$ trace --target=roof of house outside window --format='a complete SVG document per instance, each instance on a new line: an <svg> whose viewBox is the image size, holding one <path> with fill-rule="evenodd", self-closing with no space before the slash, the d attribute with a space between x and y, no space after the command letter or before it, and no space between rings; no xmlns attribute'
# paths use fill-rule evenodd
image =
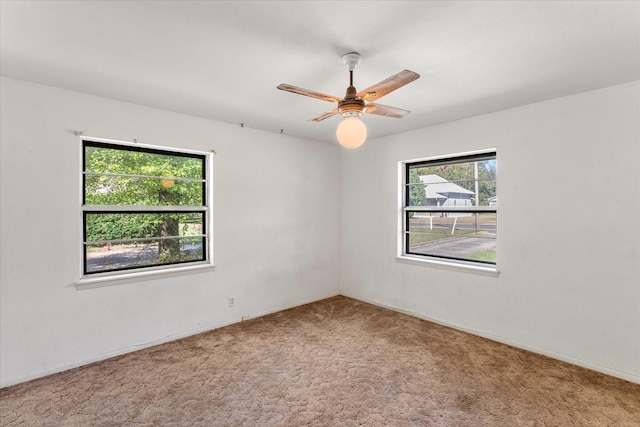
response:
<svg viewBox="0 0 640 427"><path fill-rule="evenodd" d="M427 199L444 199L449 198L449 194L453 193L473 195L476 194L435 174L430 174L428 175L422 175L419 177L422 183L426 184L425 187L426 195Z"/></svg>

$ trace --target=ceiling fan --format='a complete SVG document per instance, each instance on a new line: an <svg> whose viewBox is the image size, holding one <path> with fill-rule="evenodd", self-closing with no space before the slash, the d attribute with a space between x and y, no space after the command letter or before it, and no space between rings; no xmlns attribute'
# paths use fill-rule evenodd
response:
<svg viewBox="0 0 640 427"><path fill-rule="evenodd" d="M309 120L318 122L337 114L341 115L345 120L341 123L336 132L338 140L345 147L354 148L362 144L366 138L366 127L358 118L364 113L396 118L401 118L410 113L410 111L399 108L373 102L395 90L419 78L419 74L409 70L404 70L376 84L357 93L353 83L353 71L361 60L361 56L356 52L350 52L342 55L342 61L348 70L350 75L349 86L346 91L345 97L341 98L283 83L277 86L278 89L327 101L338 103L337 107Z"/></svg>

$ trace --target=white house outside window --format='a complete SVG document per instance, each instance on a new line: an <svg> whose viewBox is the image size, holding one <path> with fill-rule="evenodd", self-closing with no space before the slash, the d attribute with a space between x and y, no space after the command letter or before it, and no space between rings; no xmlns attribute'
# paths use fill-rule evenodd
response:
<svg viewBox="0 0 640 427"><path fill-rule="evenodd" d="M169 269L190 264L205 264L210 262L211 233L210 160L211 154L207 153L93 139L82 139L82 152L83 276L115 275L133 271Z"/></svg>
<svg viewBox="0 0 640 427"><path fill-rule="evenodd" d="M401 251L399 255L426 260L437 260L472 265L495 266L497 257L496 243L498 202L496 189L497 165L495 149L491 151L401 162L401 170L403 175L402 192L403 197L402 216Z"/></svg>

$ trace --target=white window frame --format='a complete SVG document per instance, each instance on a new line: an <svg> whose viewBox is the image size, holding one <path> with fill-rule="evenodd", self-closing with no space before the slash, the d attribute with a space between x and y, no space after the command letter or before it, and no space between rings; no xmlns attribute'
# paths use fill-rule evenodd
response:
<svg viewBox="0 0 640 427"><path fill-rule="evenodd" d="M406 252L406 247L407 211L436 211L441 212L443 207L406 207L407 195L407 168L413 164L425 162L446 162L452 159L479 156L494 156L497 160L497 152L495 148L488 149L406 160L398 162L398 200L397 254L396 258L398 262L472 273L497 277L499 273L498 264L490 264L468 260L462 260L443 258L433 256L410 254ZM446 211L461 211L472 210L478 212L498 212L497 206L472 206L468 209L463 207L448 207Z"/></svg>
<svg viewBox="0 0 640 427"><path fill-rule="evenodd" d="M80 265L81 277L76 283L76 287L80 289L99 287L107 285L129 283L149 279L170 277L201 272L214 269L213 218L213 150L209 152L146 144L85 136L79 137L80 145L79 190L80 235ZM85 226L85 213L93 211L112 211L116 214L120 211L134 211L138 209L144 210L144 207L132 206L122 207L102 206L98 207L84 204L85 179L84 160L85 141L110 144L116 146L138 148L170 153L195 155L204 157L205 181L204 201L201 210L204 216L205 230L205 259L197 261L175 264L158 265L142 267L134 269L113 271L85 274L85 252L84 247L86 243L83 238Z"/></svg>

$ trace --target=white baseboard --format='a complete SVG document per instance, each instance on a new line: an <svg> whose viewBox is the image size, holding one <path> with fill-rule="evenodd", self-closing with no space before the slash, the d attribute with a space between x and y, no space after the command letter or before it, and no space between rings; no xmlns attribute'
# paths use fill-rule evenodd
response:
<svg viewBox="0 0 640 427"><path fill-rule="evenodd" d="M640 375L635 374L575 358L518 342L488 333L474 330L415 312L405 310L401 308L382 303L369 299L351 295L342 291L340 295L391 310L414 317L474 335L489 339L497 342L545 356L608 375L635 383L640 384Z"/></svg>

